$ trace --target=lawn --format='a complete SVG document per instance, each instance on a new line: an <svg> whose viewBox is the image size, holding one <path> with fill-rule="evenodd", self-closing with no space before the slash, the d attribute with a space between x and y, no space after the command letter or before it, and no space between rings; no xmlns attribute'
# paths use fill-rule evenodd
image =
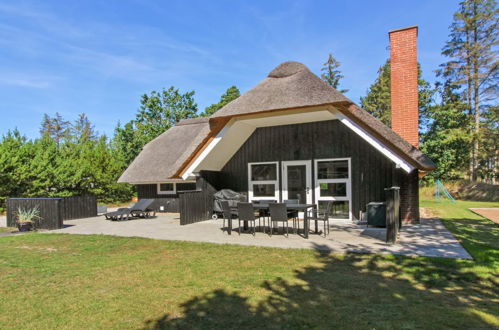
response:
<svg viewBox="0 0 499 330"><path fill-rule="evenodd" d="M442 204L423 202L442 214L446 226L452 230L474 257L475 261L432 258L356 254L336 255L307 250L292 250L166 241L93 235L87 236L33 233L32 234L0 238L0 328L298 328L485 328L499 327L499 284L496 277L498 269L498 226L466 210L468 203Z"/></svg>
<svg viewBox="0 0 499 330"><path fill-rule="evenodd" d="M0 227L0 233L3 232L9 232L17 230L16 228L10 227Z"/></svg>

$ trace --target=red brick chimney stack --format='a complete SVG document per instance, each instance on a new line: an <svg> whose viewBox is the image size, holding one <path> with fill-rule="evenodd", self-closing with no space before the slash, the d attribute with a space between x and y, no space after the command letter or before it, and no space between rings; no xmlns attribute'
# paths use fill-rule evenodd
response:
<svg viewBox="0 0 499 330"><path fill-rule="evenodd" d="M403 138L416 147L418 147L419 136L418 133L418 82L417 49L417 38L418 30L417 25L400 29L389 31L390 47L391 79L391 117L392 129Z"/></svg>

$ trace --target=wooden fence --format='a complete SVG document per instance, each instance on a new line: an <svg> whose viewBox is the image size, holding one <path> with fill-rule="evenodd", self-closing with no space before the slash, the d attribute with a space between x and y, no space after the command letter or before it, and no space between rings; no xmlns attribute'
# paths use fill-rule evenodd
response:
<svg viewBox="0 0 499 330"><path fill-rule="evenodd" d="M62 218L65 220L84 218L97 216L97 201L95 196L87 195L89 196L80 196L66 197L62 198L61 205Z"/></svg>
<svg viewBox="0 0 499 330"><path fill-rule="evenodd" d="M194 223L206 220L210 218L212 213L213 207L213 201L212 196L208 196L205 191L199 190L194 191L187 191L179 193L180 222L181 225L185 225Z"/></svg>
<svg viewBox="0 0 499 330"><path fill-rule="evenodd" d="M221 175L219 172L211 171L202 171L196 182L196 186L197 190L193 191L189 191L179 192L179 201L180 223L181 225L185 225L207 220L210 219L213 213L213 205L214 201L213 196L216 191L220 188L220 179Z"/></svg>
<svg viewBox="0 0 499 330"><path fill-rule="evenodd" d="M76 196L72 197L52 198L7 198L7 226L12 227L16 227L17 213L18 208L28 210L36 207L39 211L39 219L35 219L35 227L41 229L58 229L63 227L63 220L67 220L79 218L83 218L97 216L97 202L95 196Z"/></svg>

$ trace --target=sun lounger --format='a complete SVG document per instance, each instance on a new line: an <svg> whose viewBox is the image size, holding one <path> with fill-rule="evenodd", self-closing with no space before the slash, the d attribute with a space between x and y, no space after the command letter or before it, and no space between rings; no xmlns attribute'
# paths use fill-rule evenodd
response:
<svg viewBox="0 0 499 330"><path fill-rule="evenodd" d="M135 205L130 208L120 208L113 212L105 213L104 215L107 220L127 220L134 217L139 217L148 218L152 216L155 216L155 210L149 208L154 201L154 199L140 199Z"/></svg>

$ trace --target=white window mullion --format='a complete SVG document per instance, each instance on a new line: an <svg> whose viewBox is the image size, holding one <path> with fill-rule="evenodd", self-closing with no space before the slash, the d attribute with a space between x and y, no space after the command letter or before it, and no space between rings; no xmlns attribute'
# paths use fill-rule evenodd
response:
<svg viewBox="0 0 499 330"><path fill-rule="evenodd" d="M248 199L249 201L253 200L272 199L278 200L279 192L279 169L278 162L260 162L256 163L248 163ZM271 165L275 166L275 173L276 177L275 180L252 180L252 166L257 166L260 165ZM255 192L254 185L274 185L274 196L255 196Z"/></svg>
<svg viewBox="0 0 499 330"><path fill-rule="evenodd" d="M316 202L319 207L319 202L331 201L335 201L339 202L343 201L348 202L348 211L350 221L352 218L352 209L351 186L351 162L350 158L338 158L334 159L317 159L314 161L315 175L315 188ZM318 169L321 162L339 162L341 161L347 161L347 167L348 165L347 174L347 178L341 178L319 179L319 173ZM345 184L345 190L346 196L321 196L321 183L340 184ZM334 219L334 217L331 218Z"/></svg>

